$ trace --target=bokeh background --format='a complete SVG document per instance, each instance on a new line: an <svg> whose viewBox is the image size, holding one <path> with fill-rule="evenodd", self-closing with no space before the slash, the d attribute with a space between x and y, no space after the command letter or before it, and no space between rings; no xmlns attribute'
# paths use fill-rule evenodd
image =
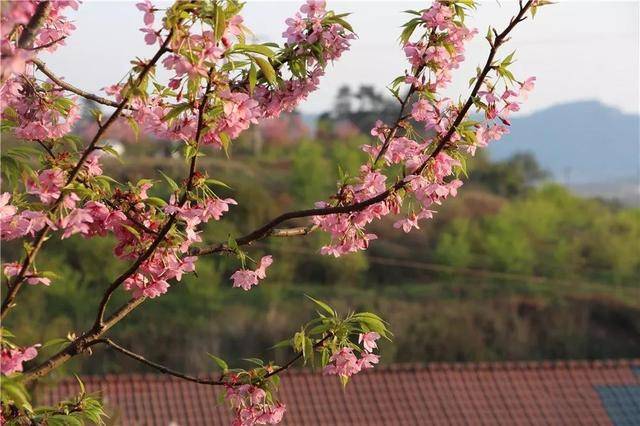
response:
<svg viewBox="0 0 640 426"><path fill-rule="evenodd" d="M396 338L382 347L383 363L578 358L640 357L640 181L638 72L639 6L637 2L566 2L541 9L535 20L517 29L510 46L517 49L516 75L537 75L537 87L520 113L514 116L511 134L471 160L469 178L458 198L449 200L431 220L409 235L394 230L390 221L374 226L379 237L366 252L333 259L317 254L325 238L318 234L296 239L266 240L254 246L250 254L272 253L275 261L267 280L249 292L231 288L230 277L238 261L222 256L201 258L195 275L173 285L168 294L145 304L111 331L114 338L124 346L178 370L203 373L214 368L206 352L230 359L255 356L283 360L287 353L268 349L313 316L313 305L305 302L304 293L327 301L341 311L362 310L378 312L389 321ZM424 8L424 2L331 2L336 10L354 12L351 20L359 36L348 55L328 71L321 87L299 111L259 125L234 143L228 159L219 151L203 159L210 176L226 182L232 189L220 191L240 202L231 215L206 227L204 239L213 242L246 233L283 211L307 207L333 193L339 167L354 174L364 158L359 146L369 140L368 132L374 121L395 115L397 107L384 86L403 71L404 59L397 40L405 9ZM50 241L38 267L60 272L52 287L24 290L20 302L29 308L15 311L5 325L25 341L44 341L83 330L91 323L104 287L127 266L113 257L110 239ZM74 16L78 29L67 41L68 46L44 61L71 82L92 92L119 81L128 69L130 59L151 54L140 33L141 17L131 2L86 1ZM125 124L115 127L107 136L121 153L122 161L105 160L106 169L120 181L160 175L159 170L178 178L186 167L169 142L136 137ZM282 22L299 7L295 2L248 2L245 18L257 41L281 40ZM63 372L97 373L142 371L144 367L105 350L94 356L76 359ZM490 23L501 29L516 6L511 2L481 2L472 22L483 35ZM486 54L486 45L481 36L470 45L467 64L458 71L449 96L466 96L468 78ZM87 103L86 116L74 131L83 138L93 130ZM20 246L3 245L3 258L18 258ZM16 143L4 137L3 150Z"/></svg>

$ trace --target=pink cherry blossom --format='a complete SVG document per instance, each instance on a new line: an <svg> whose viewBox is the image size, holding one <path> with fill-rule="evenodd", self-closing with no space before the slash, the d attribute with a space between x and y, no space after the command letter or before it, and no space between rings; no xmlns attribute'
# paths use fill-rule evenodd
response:
<svg viewBox="0 0 640 426"><path fill-rule="evenodd" d="M146 44L148 45L152 45L156 43L160 43L162 42L162 38L160 36L157 31L153 30L152 28L144 27L145 28L140 28L140 31L144 33L144 39Z"/></svg>
<svg viewBox="0 0 640 426"><path fill-rule="evenodd" d="M149 0L145 0L136 4L137 9L144 12L144 22L146 26L151 26L154 21L154 7Z"/></svg>
<svg viewBox="0 0 640 426"><path fill-rule="evenodd" d="M252 287L258 284L260 279L266 278L266 269L272 264L273 260L272 256L268 255L261 258L258 267L255 271L245 269L241 269L235 272L231 277L233 281L233 287L239 287L246 291L247 291Z"/></svg>
<svg viewBox="0 0 640 426"><path fill-rule="evenodd" d="M37 195L44 204L49 204L58 199L61 193L61 189L64 185L65 182L64 177L64 172L60 169L55 168L51 169L47 169L41 172L38 177L38 183L31 180L32 179L27 180L27 193Z"/></svg>
<svg viewBox="0 0 640 426"><path fill-rule="evenodd" d="M300 11L303 13L307 14L308 17L313 17L321 15L325 13L326 4L326 0L307 0L305 4L301 6Z"/></svg>
<svg viewBox="0 0 640 426"><path fill-rule="evenodd" d="M9 278L18 275L22 268L21 264L17 262L13 262L11 263L5 264L3 271L5 276Z"/></svg>
<svg viewBox="0 0 640 426"><path fill-rule="evenodd" d="M329 364L323 368L323 373L327 375L338 375L347 378L357 373L361 370L361 366L358 362L357 358L353 352L352 348L344 347L332 355L329 360Z"/></svg>
<svg viewBox="0 0 640 426"><path fill-rule="evenodd" d="M37 276L29 276L26 280L27 284L32 285L36 285L41 284L45 286L49 286L51 284L51 280L49 278Z"/></svg>
<svg viewBox="0 0 640 426"><path fill-rule="evenodd" d="M381 335L376 332L368 332L366 333L360 333L359 336L358 343L362 345L365 351L370 353L379 346L377 346L377 341Z"/></svg>
<svg viewBox="0 0 640 426"><path fill-rule="evenodd" d="M7 192L0 194L0 223L4 223L6 221L10 220L17 212L17 208L9 203L10 197L11 199L11 194Z"/></svg>
<svg viewBox="0 0 640 426"><path fill-rule="evenodd" d="M37 348L42 345L37 344L32 346L20 349L20 348L11 349L9 348L2 348L0 355L0 371L4 376L23 371L23 363L34 359L37 355Z"/></svg>
<svg viewBox="0 0 640 426"><path fill-rule="evenodd" d="M266 256L262 257L259 263L258 267L255 272L258 279L262 279L266 278L266 270L273 262L273 258L270 254Z"/></svg>
<svg viewBox="0 0 640 426"><path fill-rule="evenodd" d="M379 356L371 353L366 353L366 352L361 354L361 358L357 361L360 368L364 370L365 369L373 368L375 364L379 364Z"/></svg>
<svg viewBox="0 0 640 426"><path fill-rule="evenodd" d="M416 215L410 215L409 217L396 221L392 226L397 229L402 228L405 233L409 233L413 228L420 229L418 223L418 219Z"/></svg>

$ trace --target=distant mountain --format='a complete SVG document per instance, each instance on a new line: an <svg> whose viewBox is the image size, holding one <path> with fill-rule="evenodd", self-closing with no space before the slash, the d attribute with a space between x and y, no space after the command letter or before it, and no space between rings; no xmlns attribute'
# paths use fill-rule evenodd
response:
<svg viewBox="0 0 640 426"><path fill-rule="evenodd" d="M492 159L499 160L507 158L516 153L525 152L533 153L541 167L552 174L553 179L572 188L579 195L617 199L629 204L640 205L640 115L627 114L596 101L584 101L556 105L529 115L513 118L510 134L489 146ZM303 114L303 120L313 129L318 116L313 114Z"/></svg>
<svg viewBox="0 0 640 426"><path fill-rule="evenodd" d="M493 159L503 159L517 152L532 152L543 168L552 173L555 179L570 186L579 185L614 183L618 181L635 182L637 187L640 170L640 116L625 113L595 101L587 101L557 105L524 117L519 117L512 120L511 133L489 147Z"/></svg>

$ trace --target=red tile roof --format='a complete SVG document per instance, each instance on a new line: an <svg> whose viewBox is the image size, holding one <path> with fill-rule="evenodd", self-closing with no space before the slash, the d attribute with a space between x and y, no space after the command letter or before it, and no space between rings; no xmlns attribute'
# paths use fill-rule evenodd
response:
<svg viewBox="0 0 640 426"><path fill-rule="evenodd" d="M283 375L280 396L287 406L284 424L295 425L541 425L575 425L640 424L640 360L608 361L507 362L495 363L400 365L376 368L356 375L344 391L336 378L306 371L293 371ZM167 376L134 374L83 377L88 392L100 391L118 425L228 425L231 418L226 407L217 404L217 388L187 382ZM51 403L77 393L77 383L69 378L56 385L40 389L41 403Z"/></svg>

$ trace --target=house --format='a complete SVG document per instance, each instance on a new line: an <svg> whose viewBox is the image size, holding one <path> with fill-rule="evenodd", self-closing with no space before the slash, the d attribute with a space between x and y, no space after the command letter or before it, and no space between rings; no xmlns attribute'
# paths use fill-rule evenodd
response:
<svg viewBox="0 0 640 426"><path fill-rule="evenodd" d="M358 374L344 390L337 379L308 371L294 371L283 374L280 398L288 406L283 424L292 425L613 425L640 425L640 359L636 360L469 363L440 363L384 366ZM162 375L125 374L82 378L88 391L101 393L116 425L229 425L231 419L230 410L216 402L219 388L201 385ZM66 379L59 383L41 390L41 402L54 402L77 393L78 386L74 379Z"/></svg>

